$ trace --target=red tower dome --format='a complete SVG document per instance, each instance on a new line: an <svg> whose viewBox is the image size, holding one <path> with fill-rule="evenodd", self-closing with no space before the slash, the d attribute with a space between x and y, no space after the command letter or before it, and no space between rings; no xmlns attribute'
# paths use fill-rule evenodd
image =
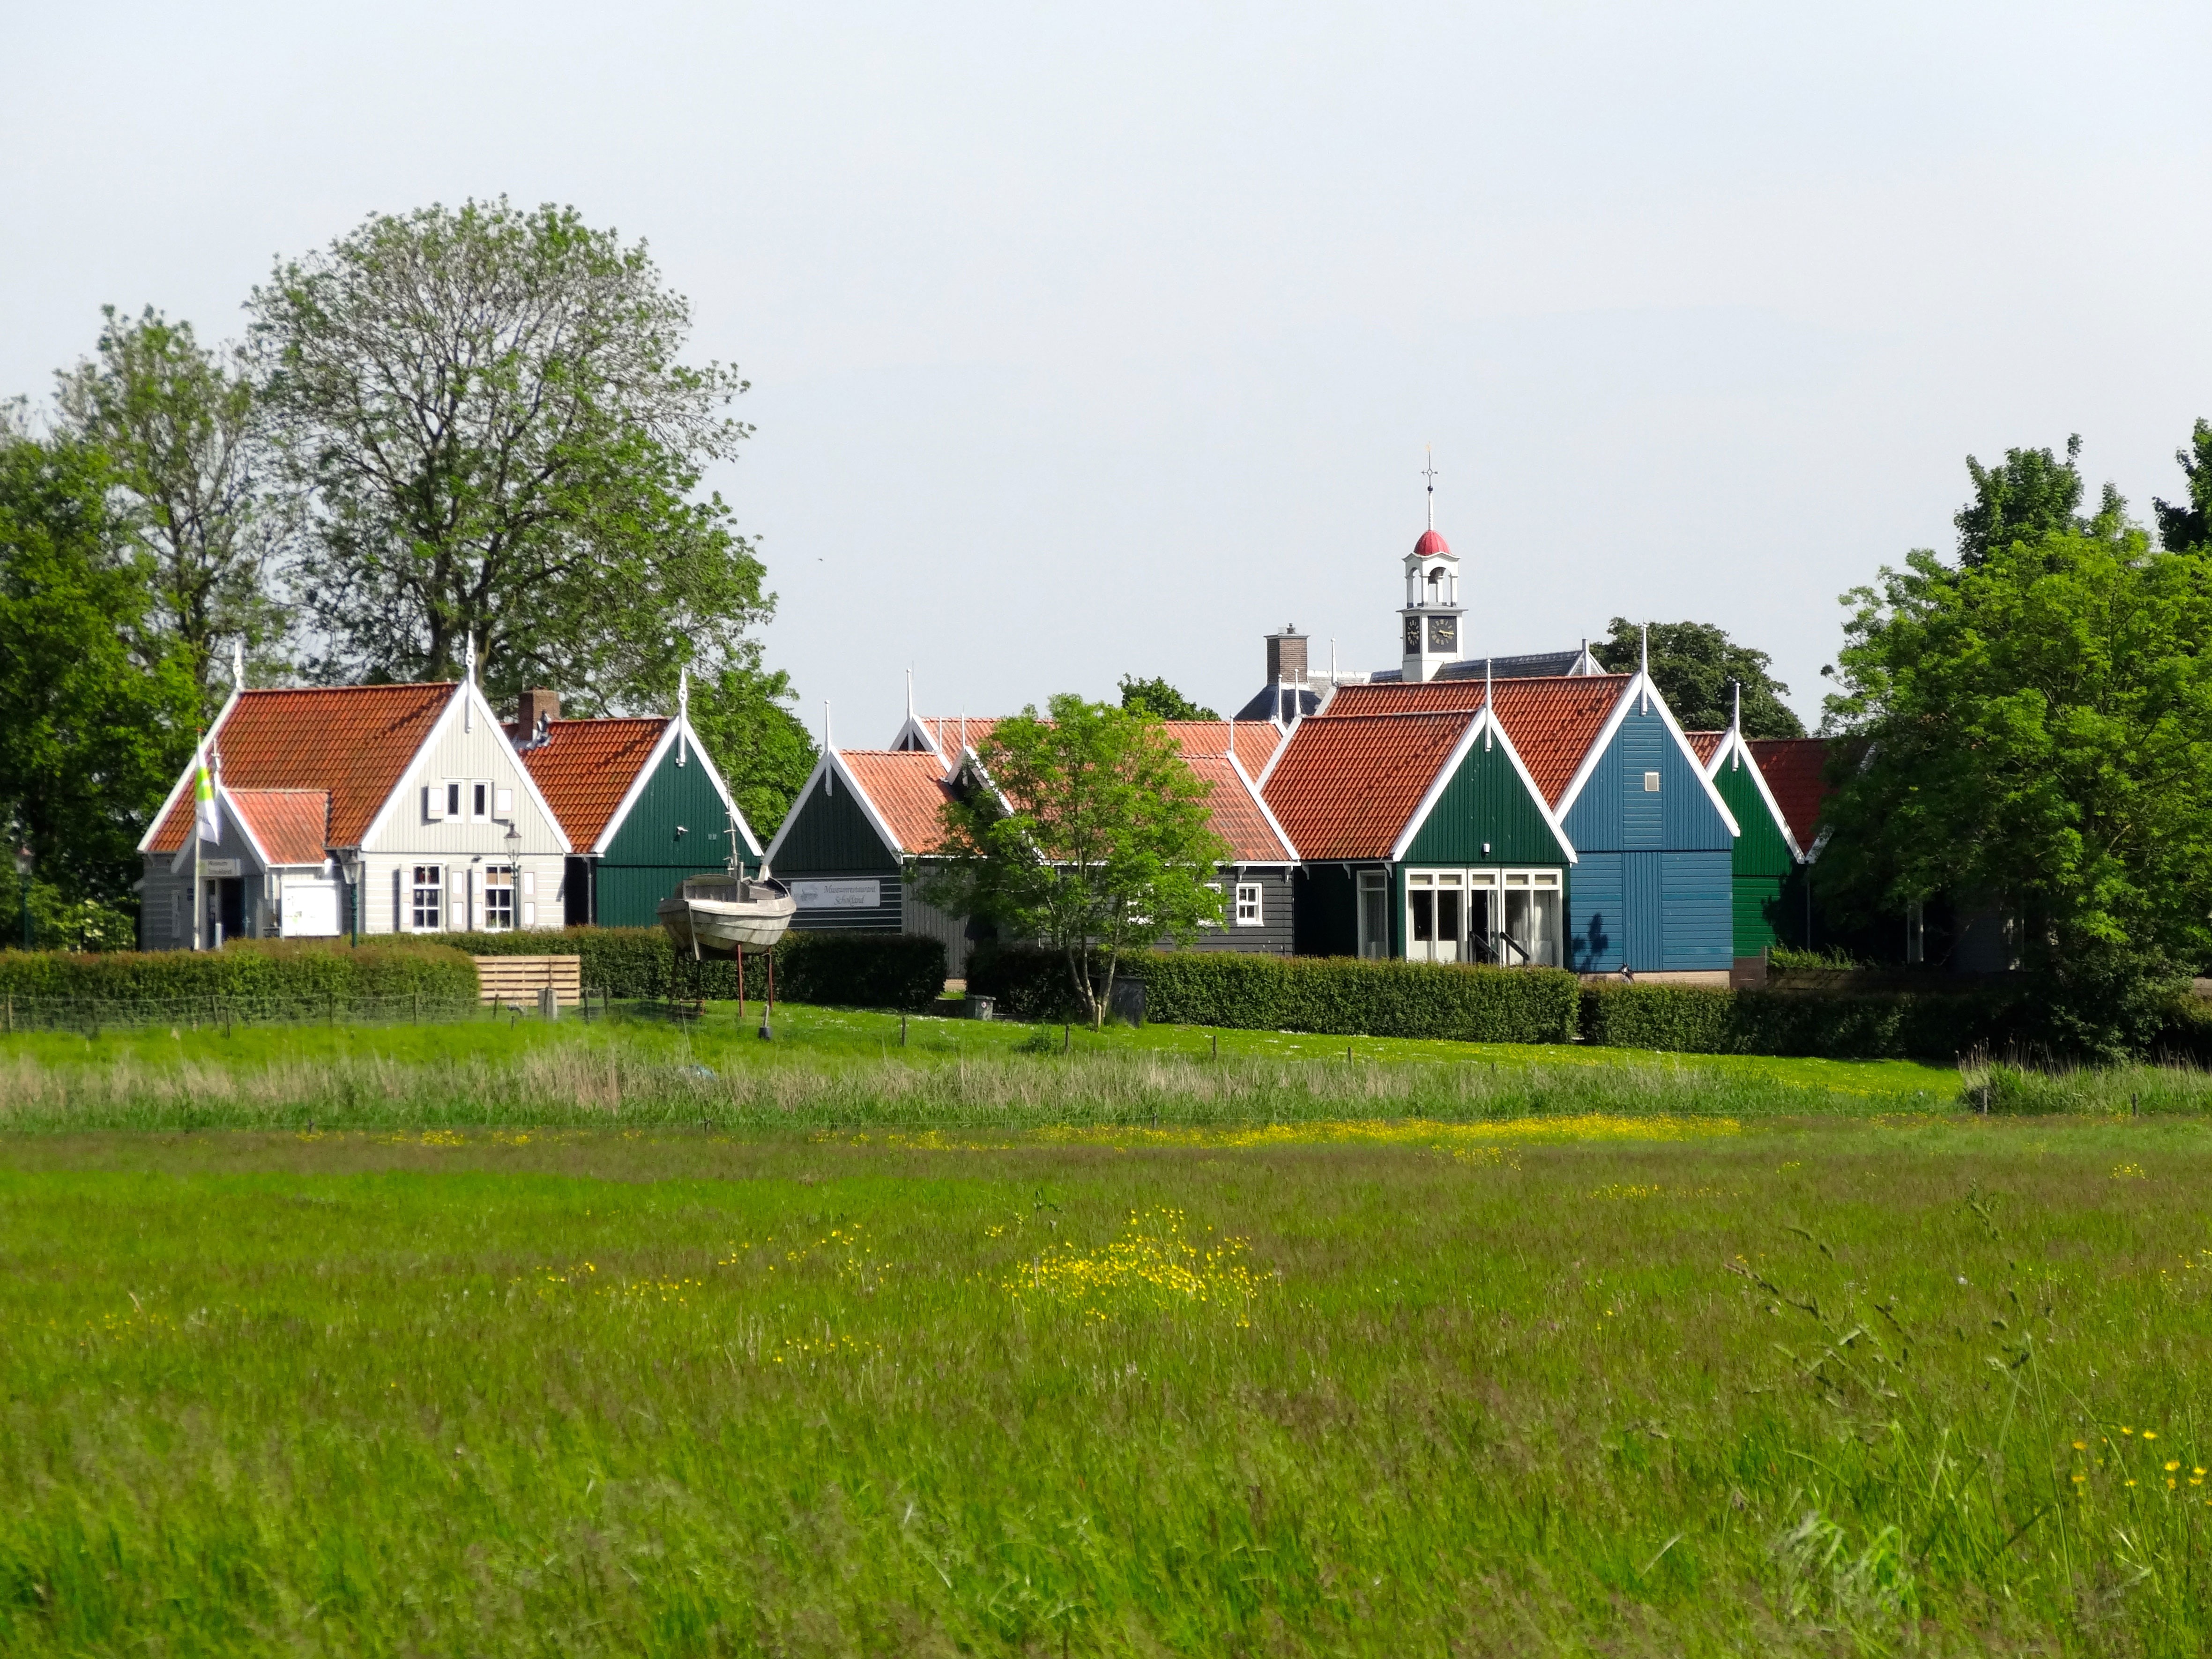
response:
<svg viewBox="0 0 2212 1659"><path fill-rule="evenodd" d="M1455 557L1442 534L1431 528L1424 532L1416 544L1413 553L1416 557L1435 556Z"/></svg>

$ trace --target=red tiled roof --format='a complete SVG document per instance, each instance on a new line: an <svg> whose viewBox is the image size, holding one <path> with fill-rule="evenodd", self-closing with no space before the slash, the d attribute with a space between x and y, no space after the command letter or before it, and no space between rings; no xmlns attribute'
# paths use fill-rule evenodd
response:
<svg viewBox="0 0 2212 1659"><path fill-rule="evenodd" d="M668 725L667 717L556 720L548 724L546 743L518 752L574 847L580 853L593 848Z"/></svg>
<svg viewBox="0 0 2212 1659"><path fill-rule="evenodd" d="M1462 708L1410 713L1346 714L1306 719L1291 735L1263 791L1267 804L1304 860L1387 858L1444 763L1474 718L1474 710Z"/></svg>
<svg viewBox="0 0 2212 1659"><path fill-rule="evenodd" d="M1211 829L1230 846L1233 860L1242 863L1291 862L1292 853L1270 823L1262 805L1225 756L1187 754L1183 757L1189 771L1212 788L1207 800Z"/></svg>
<svg viewBox="0 0 2212 1659"><path fill-rule="evenodd" d="M932 734L948 763L958 757L963 736L968 747L979 750L998 721L997 717L921 718L919 723Z"/></svg>
<svg viewBox="0 0 2212 1659"><path fill-rule="evenodd" d="M1809 854L1817 837L1821 808L1832 790L1824 776L1832 747L1827 738L1749 739L1747 744L1801 851Z"/></svg>
<svg viewBox="0 0 2212 1659"><path fill-rule="evenodd" d="M323 790L242 789L230 787L227 778L223 793L272 864L279 866L320 865L326 856L326 831L330 798Z"/></svg>
<svg viewBox="0 0 2212 1659"><path fill-rule="evenodd" d="M453 683L249 690L241 693L214 734L227 789L326 791L330 797L328 847L355 847L398 785L403 774L456 690ZM182 847L194 812L189 784L178 796L149 847L154 852L173 853Z"/></svg>
<svg viewBox="0 0 2212 1659"><path fill-rule="evenodd" d="M945 837L939 810L951 796L937 757L926 751L838 750L837 756L898 841L897 851L919 855L938 850Z"/></svg>
<svg viewBox="0 0 2212 1659"><path fill-rule="evenodd" d="M1714 754L1728 734L1725 731L1692 731L1684 732L1701 765L1709 764Z"/></svg>
<svg viewBox="0 0 2212 1659"><path fill-rule="evenodd" d="M1547 804L1555 808L1632 677L1624 674L1497 680L1495 688L1498 718ZM1344 686L1308 724L1335 718L1409 712L1480 711L1485 701L1485 684L1479 679L1462 679L1418 684L1388 683ZM1314 858L1301 834L1285 820L1285 825L1303 854Z"/></svg>
<svg viewBox="0 0 2212 1659"><path fill-rule="evenodd" d="M1271 721L1234 721L1236 756L1248 774L1255 777L1264 769L1284 738L1282 731ZM1219 757L1227 751L1231 722L1224 721L1170 721L1164 723L1186 757Z"/></svg>

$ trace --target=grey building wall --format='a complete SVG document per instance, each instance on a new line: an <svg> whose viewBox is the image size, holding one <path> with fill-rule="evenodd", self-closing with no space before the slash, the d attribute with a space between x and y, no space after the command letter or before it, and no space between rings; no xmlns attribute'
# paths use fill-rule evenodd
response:
<svg viewBox="0 0 2212 1659"><path fill-rule="evenodd" d="M1216 877L1223 891L1225 917L1221 927L1201 929L1190 949L1288 955L1293 951L1293 896L1288 869L1245 870L1241 877L1224 866ZM1234 919L1235 888L1240 883L1258 884L1261 890L1261 920L1259 925L1238 925Z"/></svg>

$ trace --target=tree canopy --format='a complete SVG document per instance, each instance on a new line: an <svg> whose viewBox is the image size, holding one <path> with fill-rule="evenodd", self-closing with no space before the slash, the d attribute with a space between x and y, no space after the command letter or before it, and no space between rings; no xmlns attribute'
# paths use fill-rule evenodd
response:
<svg viewBox="0 0 2212 1659"><path fill-rule="evenodd" d="M1987 468L1971 454L1966 459L1974 495L1954 517L1960 564L1969 568L1984 562L1994 550L2017 542L2036 543L2052 533L2118 534L2125 524L2125 506L2112 483L2104 485L2098 514L2087 519L2078 514L2084 486L2078 463L2082 441L2078 434L2069 437L2063 463L2051 449L2008 448L2002 464Z"/></svg>
<svg viewBox="0 0 2212 1659"><path fill-rule="evenodd" d="M219 670L224 642L235 642L266 665L281 643L288 617L272 590L272 557L283 539L283 520L268 499L268 456L255 432L252 389L235 363L198 343L189 323L170 323L150 307L136 320L122 319L108 306L94 357L59 375L58 400L66 432L104 453L124 510L115 522L146 548L155 619L182 648L205 716L211 716L229 689Z"/></svg>
<svg viewBox="0 0 2212 1659"><path fill-rule="evenodd" d="M1685 730L1725 730L1733 716L1735 684L1741 684L1743 730L1750 737L1779 738L1803 736L1802 724L1784 701L1790 688L1771 676L1769 654L1736 642L1717 625L1691 622L1637 624L1622 617L1611 618L1607 637L1592 646L1592 655L1610 672L1633 672L1642 659L1644 625L1649 629L1650 676Z"/></svg>
<svg viewBox="0 0 2212 1659"><path fill-rule="evenodd" d="M300 584L325 648L314 665L325 678L404 680L453 677L473 636L483 683L495 698L546 684L587 713L667 700L684 665L711 681L727 667L744 672L743 634L772 611L762 567L718 495L696 496L705 463L730 457L748 428L721 413L745 384L721 365L681 361L690 323L685 301L664 287L646 251L552 205L522 212L501 201L375 216L317 255L281 263L249 302L260 398L301 510Z"/></svg>
<svg viewBox="0 0 2212 1659"><path fill-rule="evenodd" d="M2162 545L2172 551L2212 551L2212 422L2200 417L2195 422L2190 445L2176 452L2176 458L2185 472L2188 497L2184 503L2171 503L2154 497L2154 511Z"/></svg>
<svg viewBox="0 0 2212 1659"><path fill-rule="evenodd" d="M948 860L924 889L931 901L956 914L988 917L1012 936L1041 940L1065 957L1075 999L1095 1027L1103 1021L1121 956L1164 937L1188 943L1200 925L1223 920L1223 895L1208 883L1230 851L1209 827L1208 788L1181 759L1179 746L1155 715L1064 695L1052 698L1043 718L1031 707L995 725L979 749L981 775L969 772L943 810Z"/></svg>
<svg viewBox="0 0 2212 1659"><path fill-rule="evenodd" d="M785 705L793 696L787 673L761 669L758 643L747 641L738 658L691 689L690 717L746 820L764 845L775 833L812 771L818 752L805 726Z"/></svg>
<svg viewBox="0 0 2212 1659"><path fill-rule="evenodd" d="M1121 708L1150 713L1164 721L1217 720L1222 718L1214 711L1194 703L1162 678L1142 679L1125 674L1119 684Z"/></svg>
<svg viewBox="0 0 2212 1659"><path fill-rule="evenodd" d="M2000 906L2021 920L2027 963L2047 985L2054 1036L2094 1054L2140 1048L2161 1012L2162 987L2176 969L2203 963L2212 943L2212 663L2202 648L2212 631L2212 562L2195 553L2154 553L2138 529L2094 534L2069 527L1990 544L1978 559L1954 570L1924 550L1845 598L1853 609L1828 710L1830 727L1869 740L1867 762L1842 778L1826 813L1833 835L1815 873L1825 892L1846 907L1895 908L1941 896Z"/></svg>
<svg viewBox="0 0 2212 1659"><path fill-rule="evenodd" d="M66 434L40 441L0 417L0 808L19 825L36 858L34 905L127 905L138 863L134 846L191 750L197 699L188 660L154 615L155 562L118 516L118 482L100 450ZM129 940L107 937L88 941L112 946Z"/></svg>

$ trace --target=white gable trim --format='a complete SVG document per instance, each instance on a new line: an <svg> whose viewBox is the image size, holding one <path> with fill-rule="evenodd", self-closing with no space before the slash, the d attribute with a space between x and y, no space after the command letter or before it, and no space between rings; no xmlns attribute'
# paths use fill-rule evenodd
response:
<svg viewBox="0 0 2212 1659"><path fill-rule="evenodd" d="M457 714L471 707L481 710L495 734L504 729L477 684L465 680L454 688L460 695L448 696L446 706L401 771L393 789L365 828L355 848L366 848L381 836L401 801L412 793L416 773L433 749L447 734ZM521 786L545 822L563 855L575 850L558 817L555 815L524 761L509 743L507 749Z"/></svg>
<svg viewBox="0 0 2212 1659"><path fill-rule="evenodd" d="M744 813L737 805L722 774L687 717L679 716L678 721L692 749L706 769L710 780L743 838L748 852L756 859L761 858L763 850Z"/></svg>
<svg viewBox="0 0 2212 1659"><path fill-rule="evenodd" d="M1480 737L1487 732L1502 745L1523 787L1540 811L1570 866L1578 863L1577 855L1561 824L1538 789L1503 724L1494 719L1492 708L1486 703L1448 756L1388 855L1392 863L1402 860Z"/></svg>
<svg viewBox="0 0 2212 1659"><path fill-rule="evenodd" d="M892 739L890 748L894 750L909 749L908 739L911 737L919 738L924 751L933 754L942 762L946 758L942 743L930 729L930 720L910 713L905 719Z"/></svg>
<svg viewBox="0 0 2212 1659"><path fill-rule="evenodd" d="M905 856L908 851L892 831L865 789L860 786L834 749L823 754L763 855L765 860L771 861L778 855L787 837L818 782L830 774L842 782L860 804L866 818L883 845L896 855Z"/></svg>
<svg viewBox="0 0 2212 1659"><path fill-rule="evenodd" d="M1808 862L1808 855L1800 848L1785 816L1782 812L1748 744L1739 730L1732 727L1715 750L1714 757L1705 770L1707 777L1717 780L1723 767L1733 755L1742 767L1749 770L1763 802L1796 861L1801 863Z"/></svg>
<svg viewBox="0 0 2212 1659"><path fill-rule="evenodd" d="M1562 824L1627 717L1632 702L1646 694L1662 718L1663 725L1733 836L1741 836L1741 828L1683 732L1661 692L1641 670L1630 677L1608 718L1589 747L1577 770L1562 796L1555 812Z"/></svg>
<svg viewBox="0 0 2212 1659"><path fill-rule="evenodd" d="M150 851L150 843L179 799L191 785L198 763L196 751L152 819L147 830L137 843L137 850L143 854ZM234 685L229 696L220 710L208 733L210 741L216 738L239 700L241 690Z"/></svg>
<svg viewBox="0 0 2212 1659"><path fill-rule="evenodd" d="M1243 767L1231 747L1227 757L1232 770L1282 846L1288 852L1290 863L1303 862L1294 843L1260 792L1259 787ZM1288 742L1286 738L1277 745L1276 753Z"/></svg>
<svg viewBox="0 0 2212 1659"><path fill-rule="evenodd" d="M664 718L663 729L651 750L636 769L623 798L588 852L591 856L604 856L652 777L656 774L681 731L697 763L702 766L717 795L742 837L747 851L757 860L763 851L742 812L738 809L722 776L688 720L678 716Z"/></svg>

